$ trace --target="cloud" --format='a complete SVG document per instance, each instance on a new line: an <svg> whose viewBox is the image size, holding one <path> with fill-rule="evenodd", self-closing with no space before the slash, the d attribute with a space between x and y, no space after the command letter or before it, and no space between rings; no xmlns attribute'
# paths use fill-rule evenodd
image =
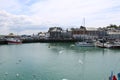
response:
<svg viewBox="0 0 120 80"><path fill-rule="evenodd" d="M29 31L33 31L33 32L37 31L44 30L48 27L46 26L41 24L37 24L33 21L35 20L32 20L29 16L21 15L14 15L9 13L5 11L0 11L0 29L1 27L0 32L2 34L9 34L11 32L15 33L19 33L24 32L23 34L27 34L25 33ZM32 32L30 33L33 34Z"/></svg>
<svg viewBox="0 0 120 80"><path fill-rule="evenodd" d="M118 0L88 0L90 1L86 0L68 0L70 1L66 0L48 0L46 1L33 4L30 8L31 12L33 15L33 17L40 16L39 21L50 22L54 24L69 25L73 25L71 24L75 25L76 23L76 26L81 25L82 19L84 16L88 21L88 26L98 26L102 24L104 25L106 23L98 22L101 20L101 21L106 19L106 22L109 23L112 21L109 22L109 18L107 18L103 15L107 15L109 17L114 16L114 18L115 18L119 17L114 15L115 14L119 14L120 12L120 11L116 12L115 11L113 15L113 10L114 10L116 6L120 5L120 1ZM99 23L94 23L94 21L96 21ZM97 18L100 19L100 20L96 20ZM112 22L114 23L114 19ZM119 7L118 9L120 9ZM108 25L107 23L106 25Z"/></svg>
<svg viewBox="0 0 120 80"><path fill-rule="evenodd" d="M32 33L37 32L40 30L47 31L49 27L54 26L60 26L64 28L78 27L81 25L83 25L83 19L85 16L86 22L86 27L103 27L113 23L114 24L120 25L119 23L120 19L119 17L120 15L120 1L118 0L0 0L0 23L2 30L0 30L1 33L17 32L20 33Z"/></svg>
<svg viewBox="0 0 120 80"><path fill-rule="evenodd" d="M22 4L21 6L17 0L0 0L0 10L4 10L12 13L17 13L21 11L22 8Z"/></svg>

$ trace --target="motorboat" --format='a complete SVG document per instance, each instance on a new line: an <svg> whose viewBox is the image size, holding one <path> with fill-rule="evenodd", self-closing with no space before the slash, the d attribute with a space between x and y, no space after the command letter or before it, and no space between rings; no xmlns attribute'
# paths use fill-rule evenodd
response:
<svg viewBox="0 0 120 80"><path fill-rule="evenodd" d="M95 42L95 46L103 48L105 48L104 43L105 42L97 41Z"/></svg>
<svg viewBox="0 0 120 80"><path fill-rule="evenodd" d="M107 42L100 41L96 41L95 44L95 46L103 48L120 48L120 42L116 41L105 41Z"/></svg>
<svg viewBox="0 0 120 80"><path fill-rule="evenodd" d="M112 42L107 42L103 45L107 48L120 48L120 42L114 41Z"/></svg>

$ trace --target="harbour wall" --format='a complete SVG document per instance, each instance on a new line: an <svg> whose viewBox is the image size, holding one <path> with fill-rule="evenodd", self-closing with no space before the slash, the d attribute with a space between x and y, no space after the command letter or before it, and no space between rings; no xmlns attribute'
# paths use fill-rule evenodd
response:
<svg viewBox="0 0 120 80"><path fill-rule="evenodd" d="M29 40L31 39L26 39L21 42L23 43L54 43L61 42L66 43L77 42L79 40L69 39L64 40L60 39L37 39ZM7 41L5 40L0 40L0 45L5 44L7 44Z"/></svg>

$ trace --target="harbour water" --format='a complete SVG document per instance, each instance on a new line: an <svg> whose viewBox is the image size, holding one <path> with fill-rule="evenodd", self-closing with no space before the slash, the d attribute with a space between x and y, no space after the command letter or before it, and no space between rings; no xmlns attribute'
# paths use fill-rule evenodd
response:
<svg viewBox="0 0 120 80"><path fill-rule="evenodd" d="M0 80L108 80L111 72L112 70L116 76L119 71L120 73L120 50L118 49L109 49L93 47L77 47L71 43L29 43L31 44L12 45L0 45Z"/></svg>

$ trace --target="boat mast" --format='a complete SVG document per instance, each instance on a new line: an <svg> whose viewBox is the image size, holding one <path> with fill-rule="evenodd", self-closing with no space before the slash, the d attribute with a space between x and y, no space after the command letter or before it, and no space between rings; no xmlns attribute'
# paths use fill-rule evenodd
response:
<svg viewBox="0 0 120 80"><path fill-rule="evenodd" d="M83 27L85 28L85 18L83 18ZM84 42L85 40L85 31L84 29L84 34L83 32L84 38Z"/></svg>
<svg viewBox="0 0 120 80"><path fill-rule="evenodd" d="M85 28L85 16L83 19L83 25Z"/></svg>

